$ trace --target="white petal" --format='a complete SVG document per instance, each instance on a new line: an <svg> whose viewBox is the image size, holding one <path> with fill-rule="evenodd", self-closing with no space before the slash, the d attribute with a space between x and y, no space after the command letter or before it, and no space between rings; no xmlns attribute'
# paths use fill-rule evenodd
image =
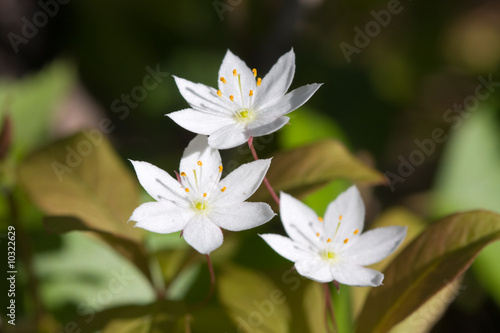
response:
<svg viewBox="0 0 500 333"><path fill-rule="evenodd" d="M165 114L180 126L189 131L199 134L209 135L219 130L224 127L235 123L235 120L231 117L226 116L221 114L219 115L193 109L185 109Z"/></svg>
<svg viewBox="0 0 500 333"><path fill-rule="evenodd" d="M247 125L247 131L250 136L255 137L266 135L270 134L278 130L289 122L289 117L284 116L277 119L265 118L259 118L252 122Z"/></svg>
<svg viewBox="0 0 500 333"><path fill-rule="evenodd" d="M203 135L197 135L188 145L183 154L180 164L180 172L185 172L190 183L191 184L185 187L195 187L190 189L192 191L198 189L201 193L210 191L218 181L220 177L221 158L218 150L208 146L207 137ZM201 162L201 166L197 163Z"/></svg>
<svg viewBox="0 0 500 333"><path fill-rule="evenodd" d="M242 124L235 124L233 125L229 125L222 128L211 134L208 139L208 142L211 147L219 149L226 149L233 148L242 144L249 140L249 136Z"/></svg>
<svg viewBox="0 0 500 333"><path fill-rule="evenodd" d="M136 208L128 221L136 221L135 227L139 227L153 232L165 234L179 231L183 229L193 214L189 209L182 208L170 202L163 200L156 202L151 202L145 203Z"/></svg>
<svg viewBox="0 0 500 333"><path fill-rule="evenodd" d="M181 94L184 98L190 105L192 107L204 110L209 110L215 113L222 113L228 115L232 114L229 110L227 105L223 102L217 94L217 92L215 89L199 83L194 83L185 79L174 76L175 81L179 90Z"/></svg>
<svg viewBox="0 0 500 333"><path fill-rule="evenodd" d="M263 159L243 164L229 174L219 183L219 196L216 200L216 204L219 206L226 206L245 201L248 198L255 192L260 185L271 163L271 159ZM224 189L224 191L220 191L220 190Z"/></svg>
<svg viewBox="0 0 500 333"><path fill-rule="evenodd" d="M283 257L291 261L295 262L302 259L306 259L310 258L315 255L308 250L304 248L301 244L295 242L289 238L280 235L274 234L264 234L260 235L267 243L270 247Z"/></svg>
<svg viewBox="0 0 500 333"><path fill-rule="evenodd" d="M295 267L298 273L308 278L318 282L325 283L333 281L334 278L332 272L331 266L328 261L322 259L317 255L307 259L303 259L296 262Z"/></svg>
<svg viewBox="0 0 500 333"><path fill-rule="evenodd" d="M265 76L262 80L261 84L257 89L256 98L254 104L254 108L264 108L273 104L275 100L282 98L285 93L289 88L294 77L295 65L295 55L292 49L281 57L273 66L269 72Z"/></svg>
<svg viewBox="0 0 500 333"><path fill-rule="evenodd" d="M407 228L398 226L390 226L367 231L357 238L355 243L342 252L342 259L353 264L363 266L373 264L380 261L390 255L401 243L405 239Z"/></svg>
<svg viewBox="0 0 500 333"><path fill-rule="evenodd" d="M188 206L189 203L182 188L181 184L167 173L159 168L147 162L137 161L130 160L134 167L139 181L140 183L150 196L157 200L166 199L175 202L179 204Z"/></svg>
<svg viewBox="0 0 500 333"><path fill-rule="evenodd" d="M283 116L292 111L298 108L308 101L310 97L314 94L321 85L322 84L311 84L304 86L300 87L288 93L274 104L264 108L258 109L258 115L263 117L270 118L277 118Z"/></svg>
<svg viewBox="0 0 500 333"><path fill-rule="evenodd" d="M221 229L210 221L205 215L199 214L193 217L187 224L183 231L183 236L187 243L191 245L196 250L202 254L208 254L220 246L223 242L223 235Z"/></svg>
<svg viewBox="0 0 500 333"><path fill-rule="evenodd" d="M223 96L227 97L233 94L235 102L241 106L248 106L249 91L251 90L256 91L256 80L252 72L245 62L228 50L224 58L219 71L218 84ZM240 76L233 76L233 72L234 68ZM227 83L225 85L220 79L220 77L224 77ZM241 93L240 90L240 81L241 83ZM243 94L243 102L241 99Z"/></svg>
<svg viewBox="0 0 500 333"><path fill-rule="evenodd" d="M291 196L281 191L280 196L280 215L285 229L290 238L306 247L312 246L316 248L319 241L316 233L323 229L322 221L320 222L316 213L305 204Z"/></svg>
<svg viewBox="0 0 500 333"><path fill-rule="evenodd" d="M360 266L343 263L335 263L332 267L333 276L335 280L342 284L362 287L371 286L375 287L381 285L384 277L384 275L378 271Z"/></svg>
<svg viewBox="0 0 500 333"><path fill-rule="evenodd" d="M341 244L347 238L351 238L356 230L358 230L357 234L359 234L363 231L365 214L365 205L357 188L353 185L341 194L332 202L328 206L324 217L326 234L331 237L336 233L335 242ZM337 226L339 222L340 216L342 216L340 226L337 232Z"/></svg>
<svg viewBox="0 0 500 333"><path fill-rule="evenodd" d="M265 203L245 202L240 203L228 206L214 208L208 215L209 219L221 228L232 231L238 231L250 229L261 225L269 221L276 215L268 204Z"/></svg>

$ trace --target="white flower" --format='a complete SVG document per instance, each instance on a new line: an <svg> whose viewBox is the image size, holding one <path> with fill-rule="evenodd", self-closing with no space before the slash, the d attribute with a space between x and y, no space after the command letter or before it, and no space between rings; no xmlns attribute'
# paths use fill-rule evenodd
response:
<svg viewBox="0 0 500 333"><path fill-rule="evenodd" d="M218 90L202 84L196 83L174 76L178 89L191 108L166 114L180 126L194 133L209 135L208 143L212 147L219 149L232 148L244 143L251 137L263 136L276 131L289 122L289 118L284 115L302 106L322 84L312 84L300 87L285 95L293 79L295 68L295 56L292 50L282 56L263 79L257 77L257 69L251 70L243 61L228 50L220 67L219 74Z"/></svg>
<svg viewBox="0 0 500 333"><path fill-rule="evenodd" d="M295 267L300 274L306 277L319 282L327 282L336 281L343 284L357 286L381 286L384 275L377 271L364 267L380 261L392 253L401 243L406 235L406 227L393 226L375 229L363 233L365 207L356 186L352 186L340 195L328 206L324 219L318 217L313 210L301 202L287 194L281 193L280 215L286 231L290 238L274 234L265 234L260 236L279 254L290 261L295 262Z"/></svg>
<svg viewBox="0 0 500 333"><path fill-rule="evenodd" d="M242 165L221 180L222 168L221 159L218 150L209 147L207 143L207 137L198 135L189 144L185 150L180 163L180 183L166 172L147 162L132 161L140 183L144 188L156 201L145 203L135 209L130 219L137 222L134 226L158 233L170 233L182 230L185 241L202 254L207 254L220 246L223 240L222 228L232 231L238 231L252 228L260 225L268 221L275 215L268 204L263 203L243 202L256 191L263 179L270 165L270 159L256 161Z"/></svg>

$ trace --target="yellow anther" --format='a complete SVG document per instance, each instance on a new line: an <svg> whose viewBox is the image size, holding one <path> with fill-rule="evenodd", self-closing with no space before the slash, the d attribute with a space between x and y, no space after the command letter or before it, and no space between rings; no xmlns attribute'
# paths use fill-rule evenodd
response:
<svg viewBox="0 0 500 333"><path fill-rule="evenodd" d="M331 241L331 239L329 237L327 240L327 243L330 243Z"/></svg>
<svg viewBox="0 0 500 333"><path fill-rule="evenodd" d="M322 217L318 217L318 220L321 222L323 222L323 218Z"/></svg>
<svg viewBox="0 0 500 333"><path fill-rule="evenodd" d="M320 235L320 233L316 233L316 236L319 237Z"/></svg>
<svg viewBox="0 0 500 333"><path fill-rule="evenodd" d="M196 163L200 166L202 166L202 162L200 161L199 161Z"/></svg>
<svg viewBox="0 0 500 333"><path fill-rule="evenodd" d="M346 244L349 240L347 237L344 241L344 244Z"/></svg>
<svg viewBox="0 0 500 333"><path fill-rule="evenodd" d="M219 166L219 172L222 172L223 170L223 166Z"/></svg>
<svg viewBox="0 0 500 333"><path fill-rule="evenodd" d="M234 101L234 97L235 96L231 95L229 97L231 101Z"/></svg>
<svg viewBox="0 0 500 333"><path fill-rule="evenodd" d="M249 96L253 96L253 90L250 90L249 95Z"/></svg>
<svg viewBox="0 0 500 333"><path fill-rule="evenodd" d="M359 229L357 229L352 233L355 235L359 233Z"/></svg>
<svg viewBox="0 0 500 333"><path fill-rule="evenodd" d="M186 177L186 173L185 172L181 172L181 174L180 175L184 177Z"/></svg>
<svg viewBox="0 0 500 333"><path fill-rule="evenodd" d="M341 214L339 217L339 221L341 221L343 216Z"/></svg>
<svg viewBox="0 0 500 333"><path fill-rule="evenodd" d="M217 92L217 95L220 97L222 97L222 93L219 89Z"/></svg>
<svg viewBox="0 0 500 333"><path fill-rule="evenodd" d="M257 83L256 81L257 86L260 86L261 84L261 80L262 82L261 78L257 78Z"/></svg>
<svg viewBox="0 0 500 333"><path fill-rule="evenodd" d="M235 76L236 78L237 74L237 70L235 69L233 69L233 76Z"/></svg>
<svg viewBox="0 0 500 333"><path fill-rule="evenodd" d="M223 187L221 190L221 192L224 192L226 189L226 187Z"/></svg>
<svg viewBox="0 0 500 333"><path fill-rule="evenodd" d="M207 193L203 193L203 197L206 197L207 195Z"/></svg>
<svg viewBox="0 0 500 333"><path fill-rule="evenodd" d="M257 71L254 67L254 69L252 69L252 71L254 75L255 78L257 75Z"/></svg>
<svg viewBox="0 0 500 333"><path fill-rule="evenodd" d="M186 187L185 192L189 192L189 188L187 188Z"/></svg>
<svg viewBox="0 0 500 333"><path fill-rule="evenodd" d="M225 85L227 83L226 79L224 77L220 77L220 81L224 83Z"/></svg>

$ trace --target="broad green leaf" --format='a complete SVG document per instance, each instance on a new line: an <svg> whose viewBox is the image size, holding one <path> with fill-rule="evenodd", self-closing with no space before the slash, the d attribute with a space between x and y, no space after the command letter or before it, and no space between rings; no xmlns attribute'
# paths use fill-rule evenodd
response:
<svg viewBox="0 0 500 333"><path fill-rule="evenodd" d="M290 120L290 125L285 126L280 130L278 138L279 146L283 149L290 149L313 143L321 140L334 138L345 142L346 138L338 124L330 117L314 110L307 106L302 106L299 112L294 112L289 114Z"/></svg>
<svg viewBox="0 0 500 333"><path fill-rule="evenodd" d="M370 268L383 272L387 267L407 245L411 243L424 229L426 225L421 219L406 209L401 207L394 207L385 211L374 221L370 227L371 229L390 226L407 226L407 234L402 244L389 256L383 260L370 266ZM350 288L352 299L354 317L356 318L359 314L368 294L374 287L354 287ZM383 283L385 284L385 279Z"/></svg>
<svg viewBox="0 0 500 333"><path fill-rule="evenodd" d="M326 140L320 142L288 151L277 153L273 158L267 177L276 191L284 191L298 197L310 193L314 190L325 185L334 180L343 179L358 183L375 184L381 184L385 182L384 176L379 172L369 167L349 152L342 143L334 140ZM253 198L257 201L268 199L269 195L265 187L261 186Z"/></svg>
<svg viewBox="0 0 500 333"><path fill-rule="evenodd" d="M97 130L84 132L54 143L36 152L27 158L21 165L19 171L19 181L36 205L47 215L62 216L73 216L84 222L88 228L126 237L132 240L142 240L143 229L134 228L127 222L133 210L139 205L138 198L138 183L111 146L107 139Z"/></svg>
<svg viewBox="0 0 500 333"><path fill-rule="evenodd" d="M63 61L56 61L37 73L26 77L18 81L9 80L4 78L0 80L0 119L3 119L4 114L8 113L12 116L13 136L13 142L15 153L18 154L28 151L44 142L48 138L49 124L53 119L54 110L57 105L71 89L75 80L75 70L73 66Z"/></svg>
<svg viewBox="0 0 500 333"><path fill-rule="evenodd" d="M304 294L303 311L305 317L308 325L308 333L325 333L325 297L323 289L320 283L309 283L305 288Z"/></svg>
<svg viewBox="0 0 500 333"><path fill-rule="evenodd" d="M477 209L487 209L500 213L500 139L498 122L496 120L497 115L482 104L480 108L468 118L463 120L459 128L450 136L450 140L444 152L442 161L436 179L435 194L433 198L433 210L436 215L441 216L458 211ZM500 267L497 260L500 255L500 244L494 244L481 252L472 267L476 276L483 286L495 299L500 306Z"/></svg>
<svg viewBox="0 0 500 333"><path fill-rule="evenodd" d="M398 323L405 319L448 284L454 282L471 264L474 259L483 248L490 243L500 239L500 215L484 211L474 211L449 216L431 225L424 231L395 258L384 272L385 276L384 285L372 289L358 318L358 333L368 332L372 333L387 332Z"/></svg>
<svg viewBox="0 0 500 333"><path fill-rule="evenodd" d="M37 236L48 238L59 245L48 251L38 252L33 261L33 266L37 275L40 292L45 307L51 312L66 308L70 311L67 315L89 320L95 313L107 308L128 304L145 304L153 301L156 295L148 280L128 261L102 242L81 232L68 233L57 237L42 232ZM71 312L71 304L75 305L76 309ZM40 241L35 239L35 243L40 247Z"/></svg>
<svg viewBox="0 0 500 333"><path fill-rule="evenodd" d="M111 246L114 249L137 266L138 269L151 281L151 276L148 264L148 256L142 244L134 241L126 237L95 229L85 224L86 223L74 217L56 216L44 217L44 224L47 231L53 233L66 233L72 231L88 231Z"/></svg>
<svg viewBox="0 0 500 333"><path fill-rule="evenodd" d="M264 275L239 267L226 265L221 271L218 276L217 288L220 301L227 309L230 316L240 331L247 331L255 333L282 333L289 332L290 310L286 301L283 291L276 287L272 281Z"/></svg>

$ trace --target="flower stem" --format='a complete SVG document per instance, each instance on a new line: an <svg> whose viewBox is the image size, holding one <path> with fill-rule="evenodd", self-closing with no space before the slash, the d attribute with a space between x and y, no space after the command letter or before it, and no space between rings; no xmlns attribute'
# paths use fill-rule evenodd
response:
<svg viewBox="0 0 500 333"><path fill-rule="evenodd" d="M324 286L325 300L325 324L326 332L333 333L337 333L337 329L336 324L333 307L333 304L331 296L330 289L327 283L324 283L323 286ZM331 327L330 325L329 316L331 321Z"/></svg>
<svg viewBox="0 0 500 333"><path fill-rule="evenodd" d="M263 181L269 192L274 200L278 205L279 206L280 205L280 201L278 196L271 185L267 177L266 178L265 176ZM253 137L250 137L248 141L248 144L253 156L255 160L258 160L259 159L257 155L256 151L253 144Z"/></svg>
<svg viewBox="0 0 500 333"><path fill-rule="evenodd" d="M210 276L210 289L209 293L207 297L207 301L212 297L215 287L215 276L213 266L209 254L206 254L207 262L209 270Z"/></svg>

